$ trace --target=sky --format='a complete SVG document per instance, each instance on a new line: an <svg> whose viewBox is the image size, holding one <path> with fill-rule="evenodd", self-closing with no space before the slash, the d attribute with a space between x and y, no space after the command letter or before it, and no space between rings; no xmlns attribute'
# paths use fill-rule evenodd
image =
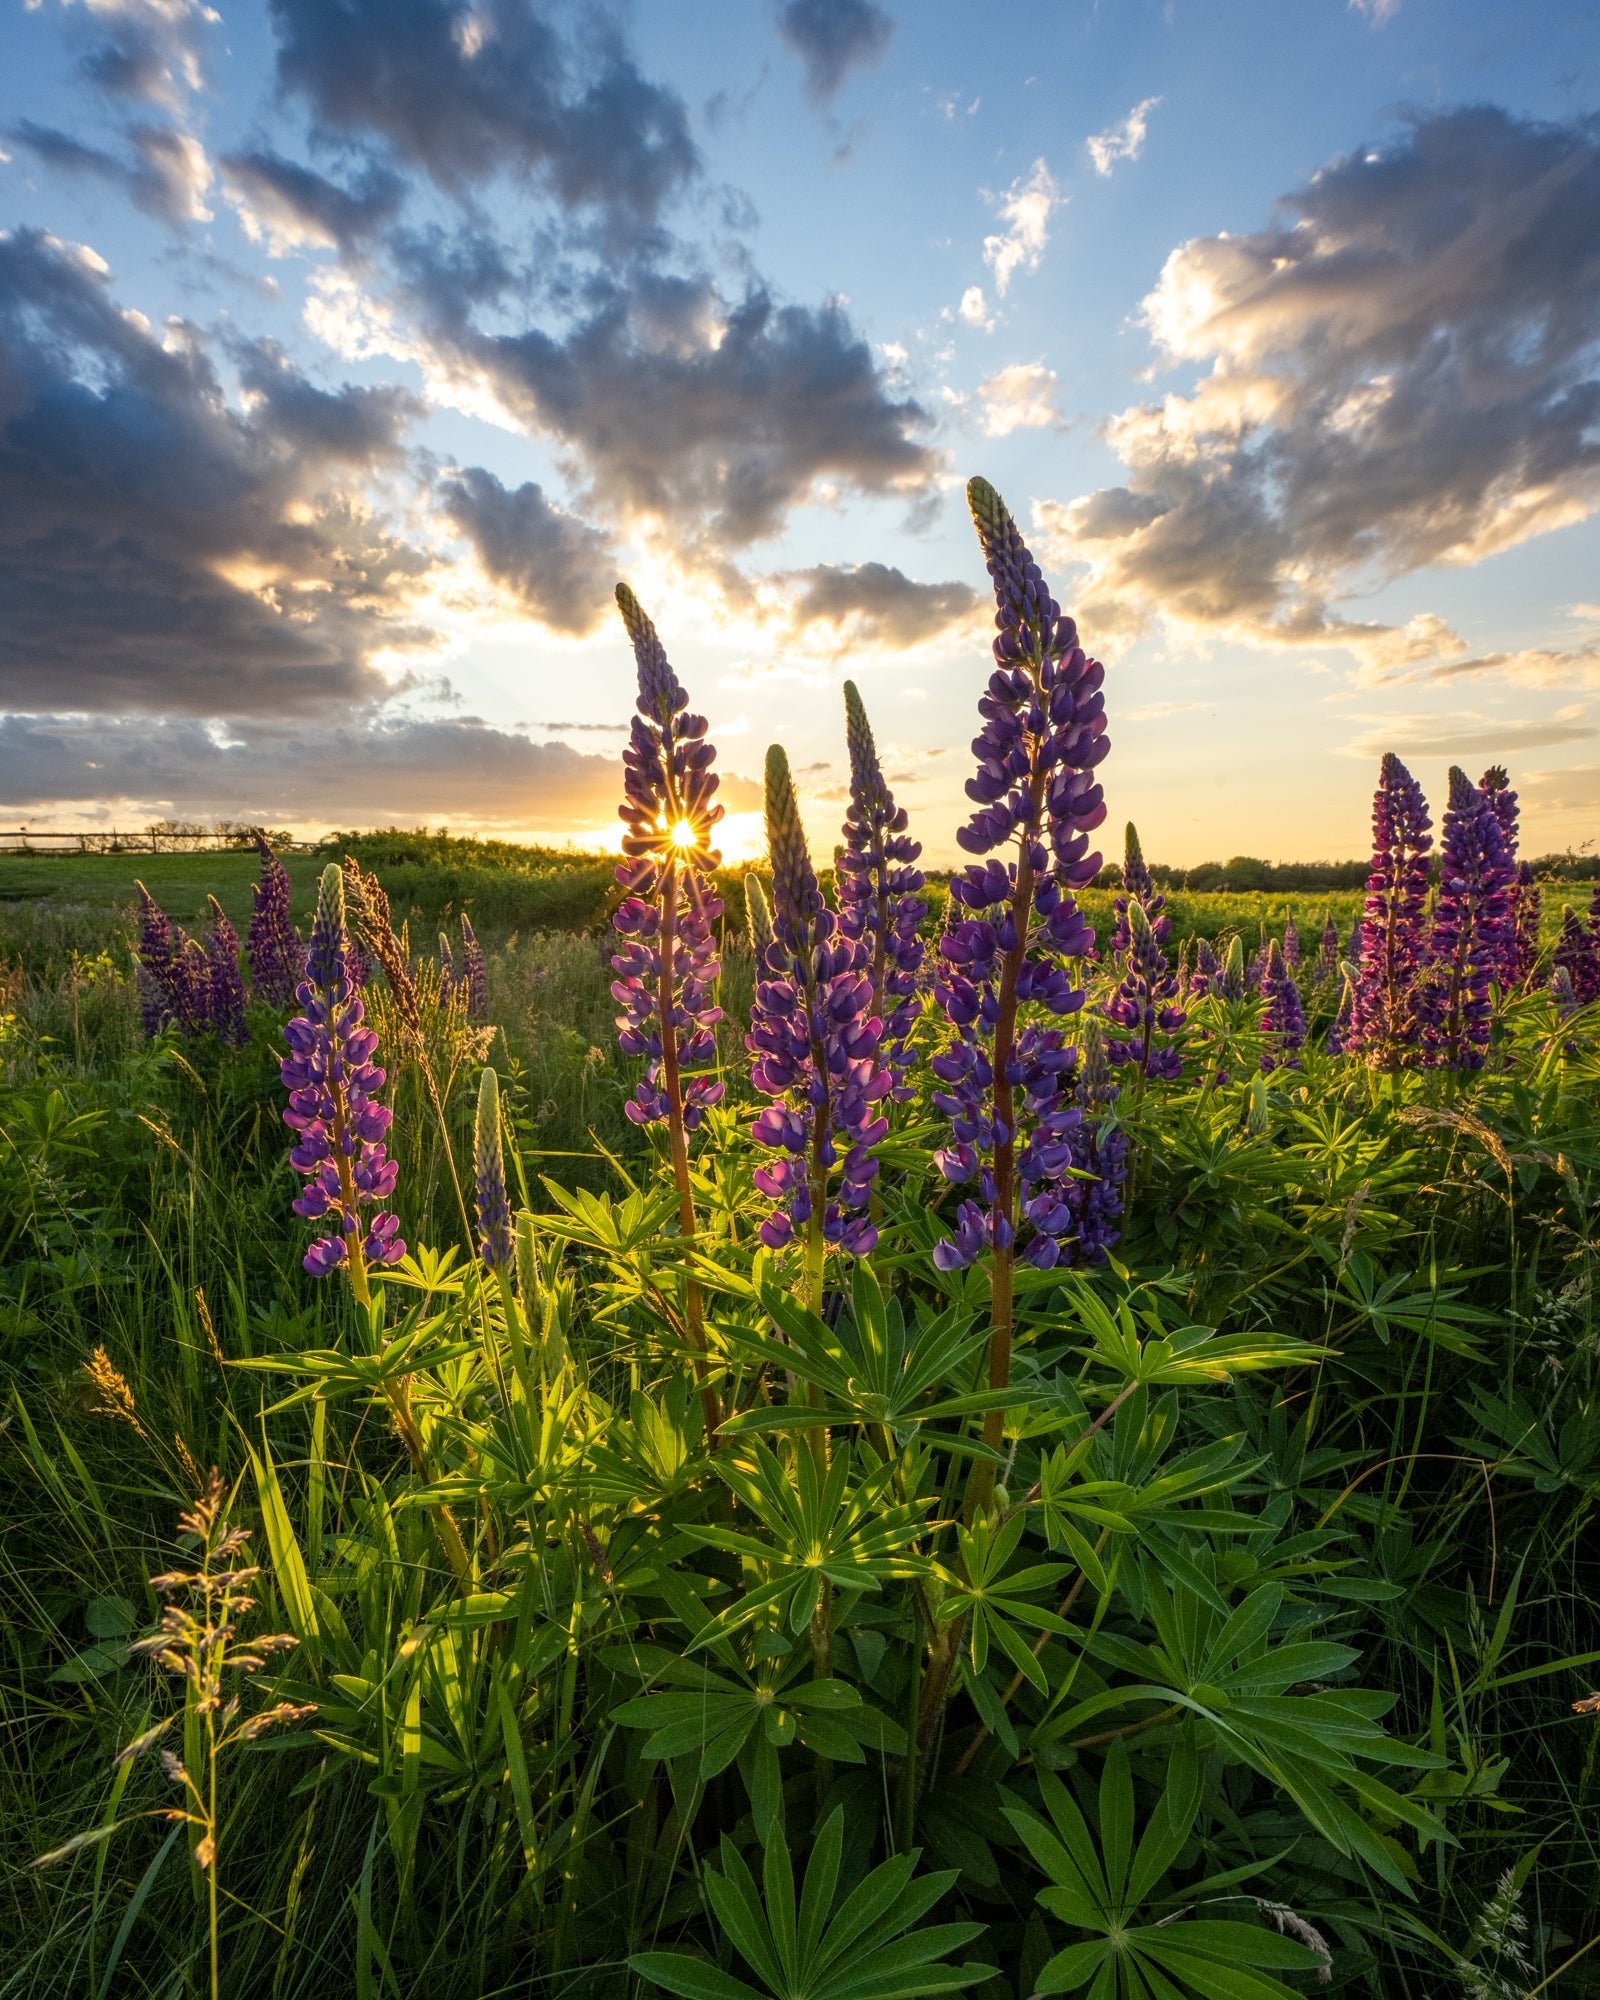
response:
<svg viewBox="0 0 1600 2000"><path fill-rule="evenodd" d="M653 0L632 7L489 0L0 0L0 827L141 826L158 817L260 821L300 832L400 823L593 845L611 841L635 668L611 593L624 577L650 613L718 748L730 859L756 851L765 746L787 747L814 844L830 853L848 793L841 681L858 682L893 786L932 862L954 859L993 607L963 492L975 472L999 488L1089 651L1106 663L1110 826L1132 818L1156 860L1346 858L1363 852L1378 757L1396 750L1441 805L1449 766L1506 763L1523 799L1525 852L1591 846L1600 831L1600 14L1589 0L1014 0L1000 14L959 0Z"/></svg>

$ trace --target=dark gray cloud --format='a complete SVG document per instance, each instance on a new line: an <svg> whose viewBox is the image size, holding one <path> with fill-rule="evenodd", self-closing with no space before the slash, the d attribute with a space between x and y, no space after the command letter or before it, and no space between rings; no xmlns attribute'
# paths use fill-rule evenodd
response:
<svg viewBox="0 0 1600 2000"><path fill-rule="evenodd" d="M1415 658L1406 630L1346 623L1332 605L1341 594L1434 563L1469 563L1600 508L1600 120L1537 124L1491 106L1411 118L1395 142L1336 159L1287 200L1268 229L1192 240L1173 252L1144 312L1154 339L1174 362L1210 364L1194 390L1124 412L1107 430L1129 473L1125 484L1043 513L1059 552L1091 561L1084 615L1129 626L1161 609L1195 625L1234 629L1273 643L1347 642L1378 663ZM1459 652L1459 642L1441 626L1433 636Z"/></svg>
<svg viewBox="0 0 1600 2000"><path fill-rule="evenodd" d="M9 707L245 715L320 711L387 692L389 681L369 663L374 649L427 641L407 611L408 599L431 559L389 533L363 499L363 477L394 458L411 403L398 389L318 390L267 344L240 350L245 407L230 403L211 357L194 329L170 322L163 336L117 305L102 261L30 230L0 237L0 683Z"/></svg>
<svg viewBox="0 0 1600 2000"><path fill-rule="evenodd" d="M807 93L818 107L827 107L852 70L869 66L882 57L896 29L893 19L871 0L786 0L777 13L778 33L803 63Z"/></svg>
<svg viewBox="0 0 1600 2000"><path fill-rule="evenodd" d="M598 829L614 822L621 784L620 754L585 754L560 743L537 743L474 718L356 717L334 726L253 725L236 740L221 741L199 721L13 715L0 718L0 808L9 816L36 814L40 809L116 801L182 814L274 822L411 823L469 812L474 822L542 829L588 824ZM759 788L748 780L725 775L719 795L734 811L759 806Z"/></svg>
<svg viewBox="0 0 1600 2000"><path fill-rule="evenodd" d="M335 248L350 254L369 242L399 212L406 186L396 173L371 164L350 187L343 186L310 169L267 149L224 154L219 161L224 181L249 232L265 239L276 250L304 245Z"/></svg>
<svg viewBox="0 0 1600 2000"><path fill-rule="evenodd" d="M483 467L456 470L442 481L438 492L445 512L472 544L487 576L510 592L546 626L578 635L593 630L609 610L617 566L610 538L573 515L552 506L537 483L527 482L512 491Z"/></svg>
<svg viewBox="0 0 1600 2000"><path fill-rule="evenodd" d="M204 198L212 175L202 146L189 135L169 126L137 125L128 130L129 156L124 158L82 142L63 131L25 119L7 130L5 136L29 151L40 162L54 171L100 179L117 187L145 212L174 225L210 219Z"/></svg>
<svg viewBox="0 0 1600 2000"><path fill-rule="evenodd" d="M86 80L112 96L179 108L201 84L207 43L220 18L205 0L99 0L81 12L69 8L64 21L65 32L80 48L79 70Z"/></svg>
<svg viewBox="0 0 1600 2000"><path fill-rule="evenodd" d="M569 209L589 210L618 229L653 225L666 201L699 172L682 99L643 76L613 30L590 16L570 39L526 0L271 0L281 88L306 99L318 128L327 133L384 139L400 159L420 167L452 194L506 171L527 175Z"/></svg>
<svg viewBox="0 0 1600 2000"><path fill-rule="evenodd" d="M853 638L901 651L971 621L979 602L977 591L963 582L923 583L912 580L896 567L869 562L853 566L820 565L787 574L784 580L798 587L792 606L792 619L797 628L823 623L847 629Z"/></svg>

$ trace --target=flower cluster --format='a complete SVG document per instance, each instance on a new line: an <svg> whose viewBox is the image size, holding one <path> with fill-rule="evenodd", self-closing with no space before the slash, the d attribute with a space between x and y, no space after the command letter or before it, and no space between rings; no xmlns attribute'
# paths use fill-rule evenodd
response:
<svg viewBox="0 0 1600 2000"><path fill-rule="evenodd" d="M1542 893L1530 862L1518 862L1516 879L1512 892L1512 932L1511 947L1504 960L1502 983L1507 990L1514 991L1524 986L1533 972L1539 958L1539 934L1542 909Z"/></svg>
<svg viewBox="0 0 1600 2000"><path fill-rule="evenodd" d="M1107 1052L1112 1063L1134 1065L1151 1080L1175 1081L1182 1075L1182 1055L1179 1040L1188 1018L1178 999L1178 986L1163 948L1171 921L1161 914L1153 924L1142 902L1130 898L1127 905L1129 940L1121 980L1103 1008L1107 1019L1124 1033L1109 1042Z"/></svg>
<svg viewBox="0 0 1600 2000"><path fill-rule="evenodd" d="M203 943L208 966L208 1003L209 1023L220 1041L233 1046L243 1046L249 1038L245 1009L245 992L239 964L239 942L236 929L214 896L207 898L212 918Z"/></svg>
<svg viewBox="0 0 1600 2000"><path fill-rule="evenodd" d="M1357 974L1343 1047L1362 1054L1373 1067L1394 1068L1415 1061L1418 1023L1416 987L1428 963L1425 911L1428 890L1432 824L1420 786L1396 756L1384 754L1373 810L1374 855L1369 878L1357 960Z"/></svg>
<svg viewBox="0 0 1600 2000"><path fill-rule="evenodd" d="M243 986L238 967L238 938L233 926L214 897L208 899L212 918L203 940L192 938L168 917L141 882L136 884L140 908L140 926L136 949L141 1017L146 1036L153 1037L171 1026L191 1041L209 1033L228 1044L241 1047L248 1039Z"/></svg>
<svg viewBox="0 0 1600 2000"><path fill-rule="evenodd" d="M1070 1136L1073 1167L1090 1178L1071 1177L1062 1184L1060 1194L1072 1214L1070 1237L1077 1260L1090 1265L1103 1264L1119 1238L1128 1160L1128 1138L1113 1116L1120 1091L1108 1064L1104 1039L1097 1023L1086 1019L1081 1032L1082 1053L1073 1095L1081 1117Z"/></svg>
<svg viewBox="0 0 1600 2000"><path fill-rule="evenodd" d="M1475 787L1462 769L1451 768L1449 802L1442 825L1439 890L1430 943L1431 963L1417 993L1423 1058L1429 1065L1460 1069L1482 1067L1489 1042L1493 983L1502 976L1506 956L1515 941L1510 898L1516 873L1508 855L1498 799L1507 794Z"/></svg>
<svg viewBox="0 0 1600 2000"><path fill-rule="evenodd" d="M1280 1068L1299 1068L1306 1035L1306 1021L1300 994L1291 965L1275 940L1269 948L1267 969L1261 985L1265 1002L1261 1022L1264 1044L1260 1060L1261 1071L1267 1072Z"/></svg>
<svg viewBox="0 0 1600 2000"><path fill-rule="evenodd" d="M705 719L688 711L688 697L669 663L656 629L626 585L618 584L615 596L634 649L638 679L637 704L624 760L623 855L616 877L625 892L612 921L622 943L612 959L622 1053L646 1059L647 1071L623 1109L638 1125L680 1117L684 1131L693 1131L724 1092L722 1081L705 1074L680 1079L679 1071L709 1064L715 1055L715 1028L723 1014L712 998L719 967L714 933L723 905L710 889L708 876L720 859L709 839L724 810L713 798L719 784Z"/></svg>
<svg viewBox="0 0 1600 2000"><path fill-rule="evenodd" d="M260 879L252 888L252 911L246 935L246 954L250 968L253 997L279 1009L293 1003L305 971L305 948L291 917L291 880L262 833L256 834L256 845L261 867Z"/></svg>
<svg viewBox="0 0 1600 2000"><path fill-rule="evenodd" d="M1330 985L1338 975L1340 962L1340 941L1337 927L1330 912L1326 917L1320 935L1313 976L1316 985Z"/></svg>
<svg viewBox="0 0 1600 2000"><path fill-rule="evenodd" d="M378 1038L364 1023L363 1002L348 975L343 876L333 864L323 874L305 973L296 995L302 1010L283 1030L291 1053L281 1061L281 1078L290 1096L283 1120L297 1136L290 1160L307 1184L291 1206L303 1217L328 1224L334 1233L314 1241L303 1261L307 1272L323 1276L348 1263L360 1294L367 1264L393 1264L406 1253L395 1216L380 1209L362 1222L361 1211L390 1199L397 1179L397 1165L387 1157L384 1141L393 1114L376 1100L386 1073L373 1062Z"/></svg>
<svg viewBox="0 0 1600 2000"><path fill-rule="evenodd" d="M1107 752L1101 665L1084 655L1074 621L1061 615L1002 500L986 481L974 479L967 494L996 597L995 670L978 705L984 722L972 748L979 764L966 789L978 809L956 838L978 860L953 880L935 993L955 1033L930 1063L941 1086L932 1102L951 1119L952 1142L935 1156L946 1179L977 1188L959 1207L955 1235L936 1246L935 1260L945 1270L967 1266L991 1246L1007 1270L1022 1227L1031 1233L1022 1253L1044 1269L1070 1254L1075 1207L1062 1197L1082 1110L1072 1097L1078 1051L1045 1017L1063 1018L1081 1009L1085 993L1068 966L1092 953L1095 939L1075 900L1101 866L1088 837L1105 819L1104 795L1092 774ZM1009 843L1013 858L1003 863L993 851Z"/></svg>
<svg viewBox="0 0 1600 2000"><path fill-rule="evenodd" d="M1593 926L1584 923L1570 906L1563 905L1560 933L1554 955L1554 970L1565 974L1576 1005L1586 1005L1600 997L1600 951Z"/></svg>
<svg viewBox="0 0 1600 2000"><path fill-rule="evenodd" d="M840 932L866 947L871 983L869 1012L883 1020L880 1059L895 1076L893 1096L910 1095L902 1079L910 1061L910 1035L917 1013L917 992L924 951L919 929L925 914L924 875L916 866L921 846L908 835L906 809L897 806L884 779L866 712L853 681L844 682L847 739L851 768L851 805L844 824L844 847L836 862L836 892Z"/></svg>
<svg viewBox="0 0 1600 2000"><path fill-rule="evenodd" d="M765 810L773 876L772 937L760 959L748 1048L754 1058L750 1078L757 1091L773 1100L751 1128L756 1142L782 1156L754 1173L757 1187L777 1204L759 1231L768 1248L780 1248L801 1231L814 1258L832 1245L859 1256L873 1248L878 1233L866 1211L878 1164L870 1150L888 1131L879 1107L892 1082L877 1056L883 1023L871 1010L870 946L847 934L825 905L805 841L785 752L773 745L766 761Z"/></svg>
<svg viewBox="0 0 1600 2000"><path fill-rule="evenodd" d="M1202 936L1196 942L1193 966L1188 976L1185 989L1187 998L1200 999L1217 990L1222 970L1221 963L1210 940Z"/></svg>
<svg viewBox="0 0 1600 2000"><path fill-rule="evenodd" d="M1165 906L1165 896L1156 890L1154 879L1144 858L1136 828L1130 821L1125 828L1125 849L1122 873L1122 893L1113 898L1114 922L1111 947L1113 957L1120 960L1130 948L1130 931L1128 911L1130 901L1137 901L1142 904L1153 925L1161 919ZM1164 943L1167 934L1164 930L1161 937Z"/></svg>

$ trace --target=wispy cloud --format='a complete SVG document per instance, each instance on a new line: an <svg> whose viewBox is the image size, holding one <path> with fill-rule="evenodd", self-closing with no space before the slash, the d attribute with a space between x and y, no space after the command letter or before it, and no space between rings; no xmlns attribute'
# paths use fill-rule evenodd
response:
<svg viewBox="0 0 1600 2000"><path fill-rule="evenodd" d="M1124 120L1085 142L1095 172L1102 177L1109 177L1118 161L1137 161L1145 144L1150 113L1163 102L1161 96L1152 96L1143 100L1132 109Z"/></svg>
<svg viewBox="0 0 1600 2000"><path fill-rule="evenodd" d="M1053 400L1057 379L1055 371L1039 363L1015 363L981 381L976 392L983 411L983 429L991 437L1005 436L1020 429L1048 428L1062 421Z"/></svg>
<svg viewBox="0 0 1600 2000"><path fill-rule="evenodd" d="M1337 747L1344 756L1369 759L1389 751L1412 756L1493 756L1592 739L1598 731L1580 706L1544 720L1495 716L1478 711L1463 711L1452 714L1407 713L1361 718L1369 725L1357 736Z"/></svg>
<svg viewBox="0 0 1600 2000"><path fill-rule="evenodd" d="M1065 205L1066 197L1061 195L1044 159L1038 158L1027 176L1019 177L995 203L1003 229L984 238L983 257L993 270L996 291L1003 297L1016 271L1037 269L1047 246L1050 218L1056 209Z"/></svg>

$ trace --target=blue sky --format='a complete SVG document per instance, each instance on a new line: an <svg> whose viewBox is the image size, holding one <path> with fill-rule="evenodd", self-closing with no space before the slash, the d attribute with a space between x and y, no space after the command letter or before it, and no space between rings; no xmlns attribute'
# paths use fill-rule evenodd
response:
<svg viewBox="0 0 1600 2000"><path fill-rule="evenodd" d="M858 680L899 791L933 859L950 859L987 653L985 579L962 497L972 471L997 484L1108 677L1110 807L1159 859L1358 854L1378 755L1395 748L1439 798L1449 763L1510 765L1534 852L1600 833L1600 19L1591 7L1257 0L1249 4L1013 5L1004 24L946 0L700 0L617 9L468 0L11 0L0 29L0 709L0 819L44 825L226 815L309 829L398 821L592 840L610 826L633 666L608 593L619 575L638 590L719 743L734 851L752 842L764 746L785 741L825 850L844 797L841 678Z"/></svg>

